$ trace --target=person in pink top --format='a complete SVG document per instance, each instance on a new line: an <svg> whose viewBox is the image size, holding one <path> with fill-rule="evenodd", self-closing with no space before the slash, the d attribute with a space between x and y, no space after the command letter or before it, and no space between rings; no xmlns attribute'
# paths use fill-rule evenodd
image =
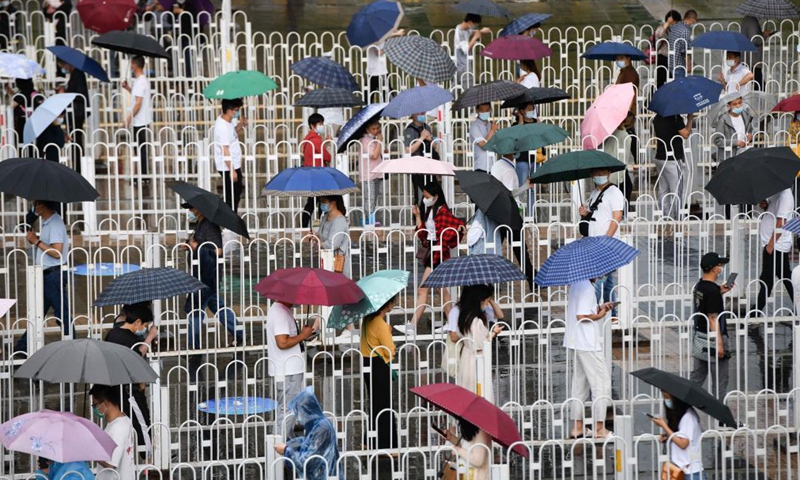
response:
<svg viewBox="0 0 800 480"><path fill-rule="evenodd" d="M378 119L373 119L365 126L365 133L360 140L362 156L360 166L360 174L363 184L362 190L364 193L364 205L365 225L376 225L375 216L375 212L377 205L377 200L382 193L384 177L381 173L374 173L375 168L383 161L382 158L384 146L380 123Z"/></svg>

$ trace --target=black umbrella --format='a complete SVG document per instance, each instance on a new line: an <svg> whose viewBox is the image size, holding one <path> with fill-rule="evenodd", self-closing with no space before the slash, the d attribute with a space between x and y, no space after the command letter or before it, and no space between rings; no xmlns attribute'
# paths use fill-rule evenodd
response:
<svg viewBox="0 0 800 480"><path fill-rule="evenodd" d="M706 186L706 190L712 194L720 204L756 204L793 185L797 174L800 169L800 163L797 157L789 147L773 147L769 148L753 148L722 162Z"/></svg>
<svg viewBox="0 0 800 480"><path fill-rule="evenodd" d="M167 267L159 268L145 268L125 274L111 281L102 291L93 305L98 307L118 305L127 305L169 298L184 294L194 293L207 286L193 276L181 270Z"/></svg>
<svg viewBox="0 0 800 480"><path fill-rule="evenodd" d="M452 107L453 111L477 106L483 104L517 97L526 93L527 89L521 85L514 82L503 80L500 80L474 86L465 91L456 101Z"/></svg>
<svg viewBox="0 0 800 480"><path fill-rule="evenodd" d="M514 231L521 230L523 222L518 205L511 192L497 179L488 173L473 171L457 171L456 176L461 188L484 214L499 224L508 226Z"/></svg>
<svg viewBox="0 0 800 480"><path fill-rule="evenodd" d="M363 101L357 96L347 89L335 88L319 88L309 92L299 99L294 105L299 106L318 108L326 108L349 107L359 106L363 105Z"/></svg>
<svg viewBox="0 0 800 480"><path fill-rule="evenodd" d="M206 219L215 224L221 227L226 228L248 239L250 238L244 220L237 215L218 195L182 181L168 181L167 186L177 193L188 203L201 212Z"/></svg>
<svg viewBox="0 0 800 480"><path fill-rule="evenodd" d="M568 93L558 88L546 88L534 87L529 89L522 95L506 100L501 106L501 108L520 108L530 103L535 104L542 104L554 102L571 98Z"/></svg>
<svg viewBox="0 0 800 480"><path fill-rule="evenodd" d="M723 424L733 428L739 427L730 409L722 402L713 396L699 384L683 377L651 367L631 372L632 375L655 387L660 389L715 418Z"/></svg>
<svg viewBox="0 0 800 480"><path fill-rule="evenodd" d="M28 158L13 158L0 161L0 192L14 195L32 200L42 200L65 203L89 201L93 201L99 197L99 193L87 180L74 170L59 163L42 159Z"/></svg>
<svg viewBox="0 0 800 480"><path fill-rule="evenodd" d="M150 37L132 32L128 31L113 31L94 37L91 43L96 46L123 53L169 59L170 55L157 41Z"/></svg>

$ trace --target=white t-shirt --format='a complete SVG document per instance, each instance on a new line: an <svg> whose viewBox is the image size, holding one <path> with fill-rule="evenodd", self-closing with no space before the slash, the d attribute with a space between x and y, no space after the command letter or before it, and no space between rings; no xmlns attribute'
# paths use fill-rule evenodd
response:
<svg viewBox="0 0 800 480"><path fill-rule="evenodd" d="M510 161L504 158L500 158L493 164L490 174L497 179L510 191L512 191L519 188L519 181L514 164Z"/></svg>
<svg viewBox="0 0 800 480"><path fill-rule="evenodd" d="M138 127L150 125L152 121L151 92L149 81L146 75L142 74L134 79L131 89L131 93L134 98L132 109L136 102L136 97L141 97L142 99L140 108L137 114L133 116L132 123L133 127Z"/></svg>
<svg viewBox="0 0 800 480"><path fill-rule="evenodd" d="M266 323L267 345L267 350L269 361L269 375L274 377L280 375L293 375L305 372L305 354L298 343L289 349L282 350L278 346L274 336L281 335L296 336L298 332L297 326L291 310L287 306L275 301L268 312Z"/></svg>
<svg viewBox="0 0 800 480"><path fill-rule="evenodd" d="M230 159L234 169L240 169L242 163L241 154L241 150L235 128L232 123L227 121L220 116L217 119L214 126L214 154L217 171L226 171L228 170L223 153L223 146L229 147Z"/></svg>
<svg viewBox="0 0 800 480"><path fill-rule="evenodd" d="M447 318L448 320L443 329L444 332L448 332L452 331L460 334L458 326L458 318L460 314L460 307L455 304L450 311ZM487 319L489 326L497 321L494 314L494 309L491 304L484 309Z"/></svg>
<svg viewBox="0 0 800 480"><path fill-rule="evenodd" d="M775 231L776 219L784 219L786 223L791 219L794 208L794 199L789 188L775 194L767 200L769 204L764 214L762 214L759 226L760 239L762 248L766 246ZM792 234L784 230L775 243L775 250L781 252L790 252L792 245Z"/></svg>
<svg viewBox="0 0 800 480"><path fill-rule="evenodd" d="M520 83L523 86L528 89L536 87L540 87L540 81L538 76L535 72L530 72L525 75Z"/></svg>
<svg viewBox="0 0 800 480"><path fill-rule="evenodd" d="M435 241L436 239L435 214L434 210L431 209L426 219L425 224L425 228L428 232L427 241Z"/></svg>
<svg viewBox="0 0 800 480"><path fill-rule="evenodd" d="M455 28L455 47L457 72L460 74L468 71L468 59L470 52L469 43L473 34L472 30L461 28L460 22Z"/></svg>
<svg viewBox="0 0 800 480"><path fill-rule="evenodd" d="M578 322L577 315L592 315L599 312L594 285L588 280L583 280L570 285L568 294L566 318L566 330L563 345L566 348L582 351L602 351L603 346L602 329L602 320L594 321L586 319Z"/></svg>
<svg viewBox="0 0 800 480"><path fill-rule="evenodd" d="M747 65L740 63L732 73L730 66L726 68L723 74L725 82L725 93L730 93L738 91L742 93L743 95L750 92L751 88L751 82L741 86L739 84L745 76L751 72Z"/></svg>
<svg viewBox="0 0 800 480"><path fill-rule="evenodd" d="M113 465L119 476L117 477L111 469L107 469L99 473L96 478L99 480L134 480L136 477L136 470L134 462L135 446L136 439L132 421L128 417L123 415L106 425L105 431L114 441L117 445L111 456L109 464Z"/></svg>
<svg viewBox="0 0 800 480"><path fill-rule="evenodd" d="M613 212L618 211L624 211L625 205L625 197L619 188L614 185L607 187L599 205L593 215L593 221L589 222L589 236L602 236L606 234L613 220ZM600 192L598 189L595 189L590 196L587 204L587 208L593 204ZM618 227L613 237L619 237L620 231Z"/></svg>
<svg viewBox="0 0 800 480"><path fill-rule="evenodd" d="M745 125L743 117L741 115L735 116L730 114L731 121L734 128L736 132L735 138L733 140L738 143L739 140L747 142L747 134ZM738 154L743 152L750 147L746 147L738 148L737 153Z"/></svg>
<svg viewBox="0 0 800 480"><path fill-rule="evenodd" d="M382 43L370 46L367 48L366 57L366 72L368 76L382 76L388 74L387 60L385 54L383 53L384 43Z"/></svg>
<svg viewBox="0 0 800 480"><path fill-rule="evenodd" d="M703 471L702 459L701 440L702 432L699 419L696 413L692 410L687 410L679 422L679 428L675 435L688 439L691 443L686 449L682 449L673 443L670 443L670 461L684 470L684 473L690 474Z"/></svg>

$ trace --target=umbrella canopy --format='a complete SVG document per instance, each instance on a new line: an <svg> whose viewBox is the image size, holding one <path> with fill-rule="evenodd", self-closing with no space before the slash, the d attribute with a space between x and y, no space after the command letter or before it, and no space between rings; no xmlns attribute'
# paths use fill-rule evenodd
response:
<svg viewBox="0 0 800 480"><path fill-rule="evenodd" d="M455 169L453 165L447 162L419 156L413 156L381 162L373 171L376 173L389 174L415 174L430 175L455 176Z"/></svg>
<svg viewBox="0 0 800 480"><path fill-rule="evenodd" d="M39 135L45 131L53 122L57 118L61 115L77 96L77 94L71 93L55 94L48 98L37 108L26 122L23 133L23 140L25 144L33 143Z"/></svg>
<svg viewBox="0 0 800 480"><path fill-rule="evenodd" d="M0 299L0 317L1 317L5 316L8 311L16 304L16 299Z"/></svg>
<svg viewBox="0 0 800 480"><path fill-rule="evenodd" d="M539 39L525 35L512 35L508 36L501 36L494 40L481 51L481 55L494 59L515 60L538 60L552 55L552 50Z"/></svg>
<svg viewBox="0 0 800 480"><path fill-rule="evenodd" d="M412 88L401 92L391 100L383 111L383 115L392 118L403 118L418 113L427 112L436 108L453 100L453 96L449 91L442 88L437 85L426 85Z"/></svg>
<svg viewBox="0 0 800 480"><path fill-rule="evenodd" d="M505 448L509 448L513 445L512 451L528 459L528 450L521 444L522 440L518 432L517 426L511 417L498 407L487 400L464 388L450 383L439 383L411 388L410 391L421 398L433 404L454 417L460 418L470 423L489 434L494 440Z"/></svg>
<svg viewBox="0 0 800 480"><path fill-rule="evenodd" d="M513 263L499 255L491 254L478 254L455 257L447 260L434 270L421 286L427 288L440 288L460 286L485 285L514 281L526 280L525 274Z"/></svg>
<svg viewBox="0 0 800 480"><path fill-rule="evenodd" d="M328 58L322 57L308 57L293 63L290 67L296 74L311 82L324 87L344 89L351 92L359 90L359 86L352 74L343 66Z"/></svg>
<svg viewBox="0 0 800 480"><path fill-rule="evenodd" d="M169 59L170 55L157 41L150 37L129 31L112 31L98 36L92 39L91 43L96 46L119 52L128 54Z"/></svg>
<svg viewBox="0 0 800 480"><path fill-rule="evenodd" d="M713 81L701 76L692 75L678 78L665 84L656 91L649 105L650 110L664 117L685 114L695 113L717 102L723 88L722 84Z"/></svg>
<svg viewBox="0 0 800 480"><path fill-rule="evenodd" d="M462 13L466 14L470 13L483 16L494 17L499 17L510 18L511 14L509 10L489 0L465 0L453 6L453 8Z"/></svg>
<svg viewBox="0 0 800 480"><path fill-rule="evenodd" d="M30 79L36 76L45 74L45 69L39 65L36 61L30 59L23 55L0 52L0 77L26 79Z"/></svg>
<svg viewBox="0 0 800 480"><path fill-rule="evenodd" d="M300 106L314 108L322 108L353 107L363 105L363 101L348 89L334 88L318 88L307 93L294 104Z"/></svg>
<svg viewBox="0 0 800 480"><path fill-rule="evenodd" d="M630 56L632 60L643 60L647 58L644 52L627 43L619 42L613 42L609 41L598 44L592 47L581 55L582 58L597 60L614 61L618 55L623 55Z"/></svg>
<svg viewBox="0 0 800 480"><path fill-rule="evenodd" d="M509 99L525 94L527 90L524 86L514 82L503 80L498 80L487 83L473 86L466 90L456 101L453 105L452 110L459 110L474 107L482 104Z"/></svg>
<svg viewBox="0 0 800 480"><path fill-rule="evenodd" d="M578 180L590 177L592 170L599 168L607 168L612 172L625 170L625 164L605 152L597 150L586 150L584 151L573 151L551 158L537 168L536 172L531 175L531 182L542 184Z"/></svg>
<svg viewBox="0 0 800 480"><path fill-rule="evenodd" d="M167 267L143 268L120 276L110 282L102 291L93 305L99 307L118 305L127 305L169 298L180 295L194 293L206 287L203 283L193 276L181 270Z"/></svg>
<svg viewBox="0 0 800 480"><path fill-rule="evenodd" d="M543 22L552 16L551 14L529 13L530 14L525 14L509 23L499 34L500 37L512 35L518 35L534 26Z"/></svg>
<svg viewBox="0 0 800 480"><path fill-rule="evenodd" d="M68 412L59 412L46 409L17 416L0 425L0 442L9 450L43 457L61 463L84 461L109 461L117 445L111 436L93 422Z"/></svg>
<svg viewBox="0 0 800 480"><path fill-rule="evenodd" d="M672 373L650 367L632 372L631 375L640 379L646 383L662 390L690 405L717 419L723 424L733 428L739 427L731 411L727 406L704 389L702 385Z"/></svg>
<svg viewBox="0 0 800 480"><path fill-rule="evenodd" d="M341 130L337 142L337 151L341 154L347 147L349 142L355 139L356 134L360 132L362 128L373 119L379 116L388 103L376 103L368 105L361 110L347 122Z"/></svg>
<svg viewBox="0 0 800 480"><path fill-rule="evenodd" d="M501 106L501 108L518 108L523 107L530 103L533 104L543 104L568 99L570 98L569 94L558 88L548 88L534 87L529 89L522 95L506 100Z"/></svg>
<svg viewBox="0 0 800 480"><path fill-rule="evenodd" d="M318 305L331 306L357 303L364 297L364 293L353 281L342 274L315 268L304 268L281 268L264 277L253 289L266 298L295 305Z"/></svg>
<svg viewBox="0 0 800 480"><path fill-rule="evenodd" d="M356 285L364 292L364 298L357 303L338 306L334 307L328 319L327 327L340 329L350 324L358 322L365 316L376 312L396 295L408 286L409 272L398 270L384 270L372 274L359 280Z"/></svg>
<svg viewBox="0 0 800 480"><path fill-rule="evenodd" d="M738 91L728 93L722 96L717 103L713 104L707 112L706 118L711 119L710 127L716 128L717 124L723 115L727 114L728 110L728 102L734 100L734 97L741 96L743 102L743 106L747 108L753 116L757 117L769 114L778 103L778 99L776 95L764 92L752 90L743 94Z"/></svg>
<svg viewBox="0 0 800 480"><path fill-rule="evenodd" d="M377 0L361 8L352 18L346 30L346 35L350 44L354 46L365 47L384 41L399 25L403 17L403 9L401 4L395 1L385 0Z"/></svg>
<svg viewBox="0 0 800 480"><path fill-rule="evenodd" d="M632 82L610 86L600 95L585 113L581 126L581 135L584 150L595 149L599 147L605 139L615 131L628 115L635 93L635 88Z"/></svg>
<svg viewBox="0 0 800 480"><path fill-rule="evenodd" d="M704 48L714 50L720 50L742 52L750 52L757 51L757 47L753 44L751 40L741 33L729 31L709 31L698 36L689 44L693 47Z"/></svg>
<svg viewBox="0 0 800 480"><path fill-rule="evenodd" d="M123 31L128 29L136 14L137 6L135 0L80 0L77 4L77 9L84 26L88 29L97 32L101 34L117 30Z"/></svg>
<svg viewBox="0 0 800 480"><path fill-rule="evenodd" d="M784 225L783 229L791 233L800 234L800 218L795 218ZM2 308L0 308L0 316L4 315ZM2 306L2 302L5 300L0 300L0 306Z"/></svg>
<svg viewBox="0 0 800 480"><path fill-rule="evenodd" d="M207 220L219 226L232 231L248 239L250 238L247 230L247 226L243 219L236 214L229 205L225 203L223 199L216 194L182 181L168 181L167 186L177 193L186 202L200 211Z"/></svg>
<svg viewBox="0 0 800 480"><path fill-rule="evenodd" d="M794 180L800 168L800 164L797 157L789 147L772 147L770 148L752 148L740 154L721 162L705 188L715 197L720 204L756 204L785 189L794 185Z"/></svg>
<svg viewBox="0 0 800 480"><path fill-rule="evenodd" d="M800 17L800 13L797 8L789 0L748 0L734 8L734 12L744 16L752 16L761 19L794 19Z"/></svg>
<svg viewBox="0 0 800 480"><path fill-rule="evenodd" d="M54 54L58 59L71 65L75 68L98 79L103 82L110 82L107 72L102 67L99 63L79 50L66 46L60 45L47 47L47 50Z"/></svg>
<svg viewBox="0 0 800 480"><path fill-rule="evenodd" d="M552 124L540 123L530 123L512 126L498 130L484 146L484 150L495 152L500 155L530 151L561 142L569 137L569 133L561 127Z"/></svg>
<svg viewBox="0 0 800 480"><path fill-rule="evenodd" d="M14 195L31 200L42 200L66 203L92 201L99 197L99 193L86 179L73 169L59 163L42 159L28 158L14 158L0 161L0 192Z"/></svg>
<svg viewBox="0 0 800 480"><path fill-rule="evenodd" d="M15 377L55 383L88 383L112 386L139 383L154 383L158 376L139 353L119 344L86 338L65 340L49 343L28 358L16 372Z"/></svg>
<svg viewBox="0 0 800 480"><path fill-rule="evenodd" d="M351 179L335 168L331 167L292 167L279 172L264 188L262 194L286 197L291 196L313 197L337 195L344 195L357 192L358 188Z"/></svg>
<svg viewBox="0 0 800 480"><path fill-rule="evenodd" d="M384 51L390 62L411 76L422 79L427 83L436 83L451 80L456 72L456 67L449 55L443 48L432 39L415 35L411 36L395 37L387 39L384 45Z"/></svg>
<svg viewBox="0 0 800 480"><path fill-rule="evenodd" d="M774 112L791 112L800 111L800 94L794 95L782 100L776 104L772 110Z"/></svg>
<svg viewBox="0 0 800 480"><path fill-rule="evenodd" d="M460 171L455 174L461 188L485 215L499 224L506 225L513 230L521 230L523 222L518 205L512 194L498 179L487 173L476 171Z"/></svg>
<svg viewBox="0 0 800 480"><path fill-rule="evenodd" d="M535 278L535 283L540 286L545 287L569 285L579 281L602 277L628 264L639 254L638 250L613 237L600 236L598 237L585 237L558 248L542 265Z"/></svg>
<svg viewBox="0 0 800 480"><path fill-rule="evenodd" d="M246 70L241 70L227 73L217 78L213 81L203 90L203 94L206 98L213 99L234 99L249 96L259 96L278 87L277 83L271 78L258 71Z"/></svg>

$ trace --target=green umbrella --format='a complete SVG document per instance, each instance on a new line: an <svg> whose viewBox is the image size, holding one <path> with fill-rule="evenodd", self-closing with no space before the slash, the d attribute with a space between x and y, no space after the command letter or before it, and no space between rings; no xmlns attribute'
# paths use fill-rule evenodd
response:
<svg viewBox="0 0 800 480"><path fill-rule="evenodd" d="M249 70L243 70L227 73L217 78L213 81L204 89L203 94L207 99L234 99L249 96L257 96L269 91L277 88L278 86L274 80L260 72Z"/></svg>
<svg viewBox="0 0 800 480"><path fill-rule="evenodd" d="M624 164L610 155L598 150L583 150L570 152L551 158L541 165L531 176L531 182L540 184L578 180L590 177L592 169L607 168L612 172L621 171L626 168Z"/></svg>
<svg viewBox="0 0 800 480"><path fill-rule="evenodd" d="M487 151L491 151L501 155L531 151L550 145L561 142L569 137L569 133L562 128L552 124L536 123L518 125L498 130L486 143L483 149Z"/></svg>
<svg viewBox="0 0 800 480"><path fill-rule="evenodd" d="M339 329L358 321L367 315L377 312L380 308L401 291L406 288L408 284L409 272L398 270L384 270L363 278L356 283L366 295L362 300L354 304L335 306L330 314L327 326Z"/></svg>

